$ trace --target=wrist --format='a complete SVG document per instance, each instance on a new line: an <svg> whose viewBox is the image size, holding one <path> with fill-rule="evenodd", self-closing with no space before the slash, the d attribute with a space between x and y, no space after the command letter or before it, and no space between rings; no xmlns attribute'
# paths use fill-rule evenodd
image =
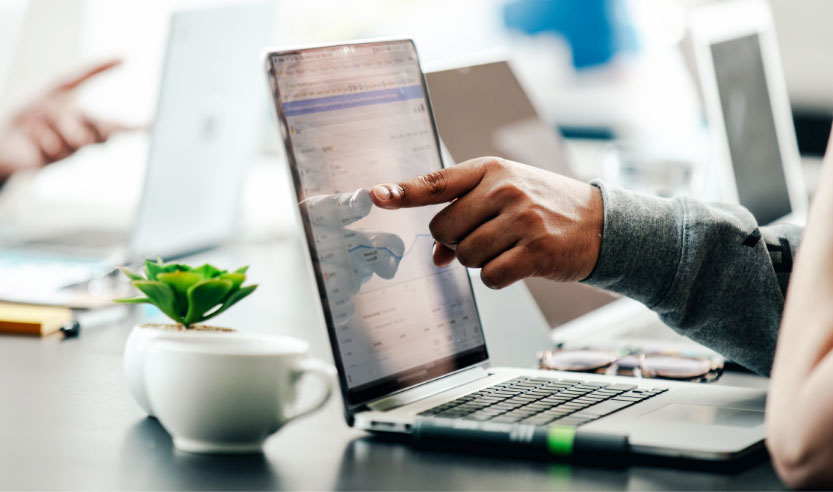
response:
<svg viewBox="0 0 833 492"><path fill-rule="evenodd" d="M603 222L599 249L595 266L583 282L603 289L616 292L635 299L651 307L662 297L674 279L681 252L684 215L680 201L645 195L607 185L597 180L591 184L601 192L603 203Z"/></svg>
<svg viewBox="0 0 833 492"><path fill-rule="evenodd" d="M604 222L604 201L602 191L598 186L594 185L588 186L589 196L582 214L582 225L584 233L583 249L582 267L578 275L578 279L583 280L588 278L595 269L598 261L602 245Z"/></svg>

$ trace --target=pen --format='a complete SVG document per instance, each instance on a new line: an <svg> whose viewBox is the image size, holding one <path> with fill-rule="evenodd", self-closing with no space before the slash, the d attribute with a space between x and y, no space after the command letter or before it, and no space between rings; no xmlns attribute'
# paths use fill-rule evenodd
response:
<svg viewBox="0 0 833 492"><path fill-rule="evenodd" d="M484 450L493 450L525 455L532 457L564 459L603 455L607 457L628 455L629 449L628 436L579 430L575 427L556 425L546 427L521 424L500 423L420 417L415 421L413 438L417 441L451 444L455 443Z"/></svg>
<svg viewBox="0 0 833 492"><path fill-rule="evenodd" d="M125 317L127 310L122 306L114 306L106 308L79 312L69 321L64 324L60 329L65 338L78 337L82 327L87 328L99 326L112 323L119 321Z"/></svg>

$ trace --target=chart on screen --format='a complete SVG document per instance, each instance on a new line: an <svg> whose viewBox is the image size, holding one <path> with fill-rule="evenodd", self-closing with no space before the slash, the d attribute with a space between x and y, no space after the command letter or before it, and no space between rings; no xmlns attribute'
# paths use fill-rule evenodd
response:
<svg viewBox="0 0 833 492"><path fill-rule="evenodd" d="M405 42L382 53L372 46L285 56L275 61L286 127L291 138L299 199L308 217L316 267L324 284L324 300L336 331L341 359L351 387L363 385L483 345L483 341L465 268L456 263L440 268L432 263L433 240L427 226L442 205L389 211L372 206L367 189L378 183L395 182L441 169L437 142L413 48Z"/></svg>

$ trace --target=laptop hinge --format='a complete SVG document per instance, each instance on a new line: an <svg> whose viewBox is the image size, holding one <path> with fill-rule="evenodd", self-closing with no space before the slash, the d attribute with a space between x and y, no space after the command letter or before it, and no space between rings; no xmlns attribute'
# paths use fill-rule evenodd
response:
<svg viewBox="0 0 833 492"><path fill-rule="evenodd" d="M477 366L439 379L435 381L392 395L375 400L367 404L369 408L375 411L384 411L420 400L488 376L489 374L485 366Z"/></svg>

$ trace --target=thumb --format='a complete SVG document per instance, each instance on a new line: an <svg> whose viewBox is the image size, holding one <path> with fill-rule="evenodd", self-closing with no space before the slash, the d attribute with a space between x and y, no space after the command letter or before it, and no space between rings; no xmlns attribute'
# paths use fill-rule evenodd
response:
<svg viewBox="0 0 833 492"><path fill-rule="evenodd" d="M371 197L375 205L387 209L394 209L416 207L449 202L469 192L479 184L486 172L487 167L483 161L478 159L462 163L455 166L397 183L376 185L371 190Z"/></svg>

